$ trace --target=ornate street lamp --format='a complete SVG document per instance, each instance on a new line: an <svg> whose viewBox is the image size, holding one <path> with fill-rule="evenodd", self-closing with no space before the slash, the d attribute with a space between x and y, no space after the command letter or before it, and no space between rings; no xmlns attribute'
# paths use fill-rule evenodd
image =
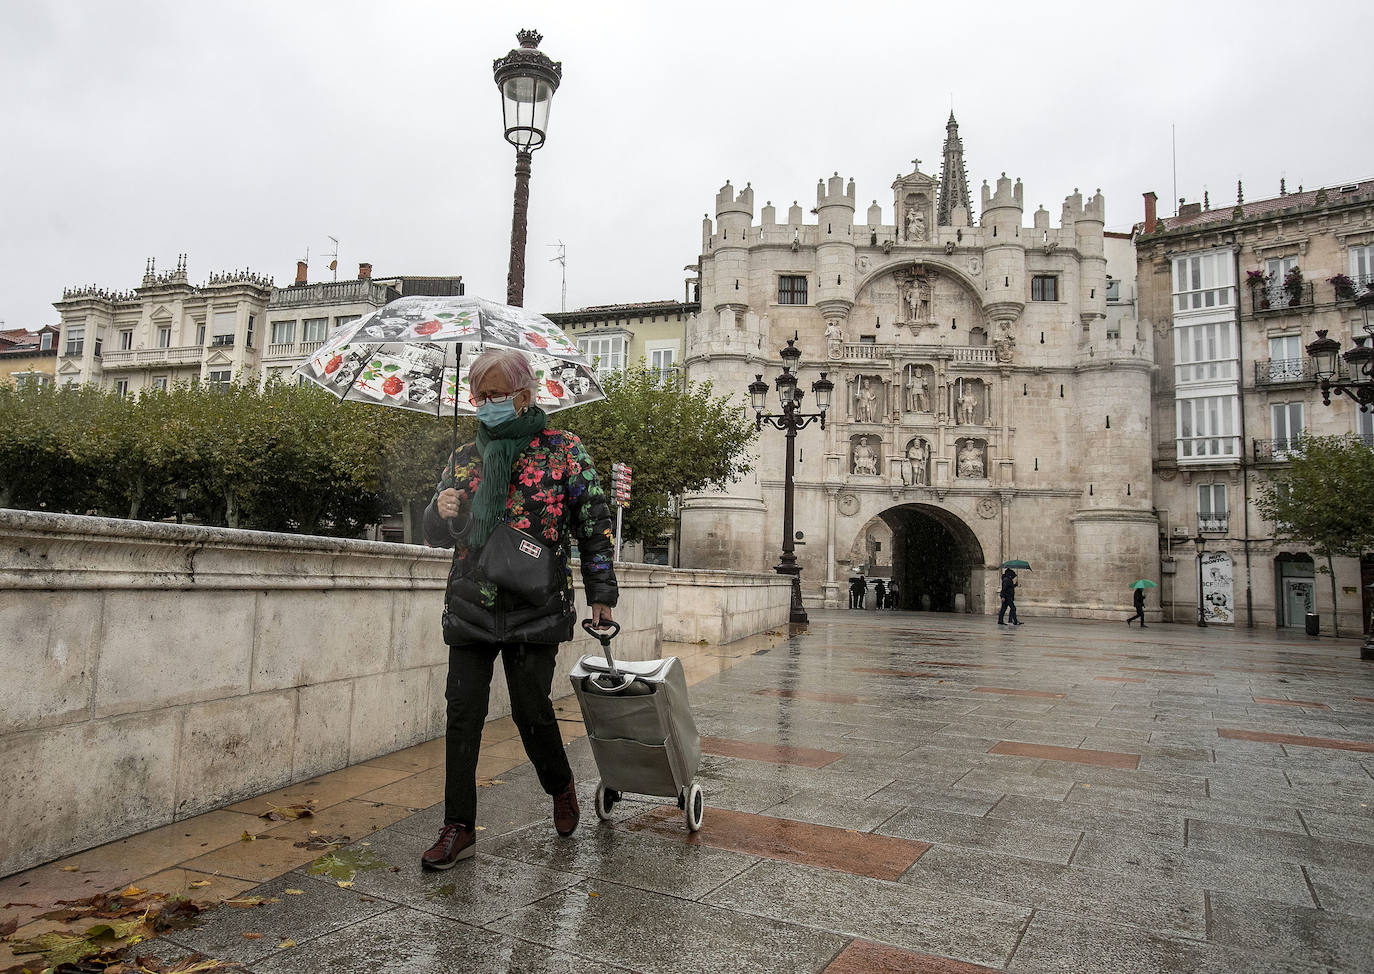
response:
<svg viewBox="0 0 1374 974"><path fill-rule="evenodd" d="M1193 540L1197 549L1198 604L1198 616L1197 627L1204 627L1208 625L1205 618L1205 612L1203 592L1203 581L1202 558L1207 541L1200 532Z"/></svg>
<svg viewBox="0 0 1374 974"><path fill-rule="evenodd" d="M1369 288L1355 302L1363 310L1365 335L1353 336L1354 346L1341 354L1339 342L1327 337L1327 330L1318 330L1316 340L1306 346L1325 405L1330 405L1332 392L1345 395L1359 405L1362 411L1374 410L1374 329L1369 320L1370 305L1374 305L1374 288ZM1337 380L1338 354L1349 367L1350 379Z"/></svg>
<svg viewBox="0 0 1374 974"><path fill-rule="evenodd" d="M561 62L554 62L537 49L543 37L535 30L521 30L517 34L520 47L495 60L493 66L495 82L501 92L506 140L517 149L516 175L508 279L507 304L523 307L528 203L532 153L544 144L552 97L561 80Z"/></svg>
<svg viewBox="0 0 1374 974"><path fill-rule="evenodd" d="M776 573L792 576L792 594L789 620L793 623L805 623L809 620L802 604L799 567L796 562L793 527L794 511L795 440L798 431L818 420L823 430L834 387L824 371L811 387L819 413L804 414L799 411L805 393L798 388L797 365L803 353L795 346L795 335L780 352L783 362L782 373L774 380L781 410L781 414L765 414L769 386L759 373L749 387L751 405L756 413L756 429L761 429L765 422L786 434L783 534L780 562L775 568Z"/></svg>

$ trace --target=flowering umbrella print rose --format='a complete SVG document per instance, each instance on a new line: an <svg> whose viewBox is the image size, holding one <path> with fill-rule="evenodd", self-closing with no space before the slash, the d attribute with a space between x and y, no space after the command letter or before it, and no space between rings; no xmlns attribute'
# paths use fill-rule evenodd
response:
<svg viewBox="0 0 1374 974"><path fill-rule="evenodd" d="M335 332L296 372L342 399L371 402L438 415L474 414L466 374L474 357L492 346L512 349L526 356L537 379L536 403L548 413L605 398L590 361L552 321L534 312L470 296L415 296L400 298Z"/></svg>

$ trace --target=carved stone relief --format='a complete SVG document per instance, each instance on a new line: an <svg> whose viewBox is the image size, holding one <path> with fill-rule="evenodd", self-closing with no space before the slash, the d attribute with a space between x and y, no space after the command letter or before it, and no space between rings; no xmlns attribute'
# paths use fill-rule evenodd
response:
<svg viewBox="0 0 1374 974"><path fill-rule="evenodd" d="M956 477L963 479L986 479L986 443L983 439L967 438L962 438L956 441L957 450L956 455Z"/></svg>
<svg viewBox="0 0 1374 974"><path fill-rule="evenodd" d="M879 472L881 461L881 444L877 437L866 435L858 435L851 438L851 472L858 475L877 476Z"/></svg>
<svg viewBox="0 0 1374 974"><path fill-rule="evenodd" d="M928 442L924 438L917 437L910 440L906 446L901 468L903 484L911 486L925 486L929 484L929 466L931 450Z"/></svg>

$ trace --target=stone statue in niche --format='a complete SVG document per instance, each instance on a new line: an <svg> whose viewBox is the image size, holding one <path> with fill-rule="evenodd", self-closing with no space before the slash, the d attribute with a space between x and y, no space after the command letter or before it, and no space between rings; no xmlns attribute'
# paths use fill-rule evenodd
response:
<svg viewBox="0 0 1374 974"><path fill-rule="evenodd" d="M916 273L901 283L901 294L904 311L909 314L911 322L925 324L931 322L931 307L932 287L927 274Z"/></svg>
<svg viewBox="0 0 1374 974"><path fill-rule="evenodd" d="M853 448L852 472L856 474L876 476L878 472L878 456L869 445L869 436L859 437Z"/></svg>
<svg viewBox="0 0 1374 974"><path fill-rule="evenodd" d="M925 240L927 233L925 216L919 207L912 207L907 210L905 231L907 241L918 241Z"/></svg>
<svg viewBox="0 0 1374 974"><path fill-rule="evenodd" d="M905 392L906 396L906 410L913 412L927 412L929 407L928 398L928 385L924 376L919 368L913 366L908 368Z"/></svg>
<svg viewBox="0 0 1374 974"><path fill-rule="evenodd" d="M965 384L962 392L958 398L958 403L960 422L966 425L974 424L978 400L969 385Z"/></svg>
<svg viewBox="0 0 1374 974"><path fill-rule="evenodd" d="M908 445L906 450L902 473L904 485L925 486L927 482L927 468L930 451L928 445L923 439L915 438Z"/></svg>
<svg viewBox="0 0 1374 974"><path fill-rule="evenodd" d="M974 440L966 440L964 445L957 455L957 475L961 478L975 478L980 479L985 477L985 462L982 450Z"/></svg>
<svg viewBox="0 0 1374 974"><path fill-rule="evenodd" d="M858 421L869 423L876 422L878 414L878 396L868 378L863 378L858 392L856 414Z"/></svg>

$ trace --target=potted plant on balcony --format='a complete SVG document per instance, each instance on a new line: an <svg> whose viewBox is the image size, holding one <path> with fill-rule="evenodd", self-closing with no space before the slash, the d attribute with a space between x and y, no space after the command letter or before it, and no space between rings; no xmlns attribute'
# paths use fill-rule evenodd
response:
<svg viewBox="0 0 1374 974"><path fill-rule="evenodd" d="M1250 286L1252 293L1252 302L1255 310L1266 310L1270 308L1269 294L1270 276L1263 271L1259 270L1248 270L1245 283Z"/></svg>
<svg viewBox="0 0 1374 974"><path fill-rule="evenodd" d="M1338 274L1328 279L1328 282L1332 284L1334 288L1337 300L1351 300L1355 298L1356 294L1355 283L1350 277L1344 274Z"/></svg>
<svg viewBox="0 0 1374 974"><path fill-rule="evenodd" d="M1300 305L1304 283L1303 275L1299 267L1294 266L1285 274L1283 285L1288 297L1288 307Z"/></svg>

